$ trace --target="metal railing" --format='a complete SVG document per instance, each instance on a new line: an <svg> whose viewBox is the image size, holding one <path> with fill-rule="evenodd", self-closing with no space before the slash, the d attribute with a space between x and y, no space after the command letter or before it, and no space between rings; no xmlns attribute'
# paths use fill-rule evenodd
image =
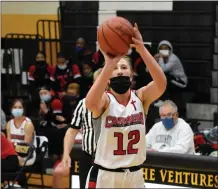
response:
<svg viewBox="0 0 218 189"><path fill-rule="evenodd" d="M61 32L60 25L60 21L58 20L38 20L36 26L37 30L37 34L42 36L45 39L43 40L44 46L43 44L44 49L43 50L46 54L47 58L47 62L50 64L55 64L56 62L56 56L59 51L60 53L60 30Z"/></svg>

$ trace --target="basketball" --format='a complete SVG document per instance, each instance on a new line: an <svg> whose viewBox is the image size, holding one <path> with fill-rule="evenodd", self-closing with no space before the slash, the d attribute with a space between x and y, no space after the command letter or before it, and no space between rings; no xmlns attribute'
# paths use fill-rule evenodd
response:
<svg viewBox="0 0 218 189"><path fill-rule="evenodd" d="M132 41L132 37L134 37L134 32L133 25L126 19L122 17L112 17L101 24L98 29L97 36L99 45L102 50L109 55L113 56L120 55L125 55L127 54L131 44L133 43Z"/></svg>

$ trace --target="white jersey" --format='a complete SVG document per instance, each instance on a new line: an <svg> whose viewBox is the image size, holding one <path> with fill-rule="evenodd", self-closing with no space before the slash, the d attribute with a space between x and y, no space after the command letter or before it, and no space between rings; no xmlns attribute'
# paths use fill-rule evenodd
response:
<svg viewBox="0 0 218 189"><path fill-rule="evenodd" d="M141 165L145 161L146 157L145 132L146 132L145 125L145 117L143 105L140 99L136 96L135 92L131 91L131 96L129 101L126 107L123 105L118 103L113 94L107 93L110 99L110 102L108 107L99 119L101 119L101 129L99 137L97 139L97 146L95 158L95 163L109 169L124 168Z"/></svg>
<svg viewBox="0 0 218 189"><path fill-rule="evenodd" d="M27 122L28 121L32 121L28 118L26 116L20 127L18 128L16 128L14 121L14 119L10 120L10 134L11 142L16 143L20 143L24 142L25 136L25 134L24 129ZM26 165L33 164L35 161L36 157L36 153L34 150L33 156L27 163ZM34 133L33 139L31 144L33 144L36 148L36 138ZM24 160L25 162L25 157Z"/></svg>

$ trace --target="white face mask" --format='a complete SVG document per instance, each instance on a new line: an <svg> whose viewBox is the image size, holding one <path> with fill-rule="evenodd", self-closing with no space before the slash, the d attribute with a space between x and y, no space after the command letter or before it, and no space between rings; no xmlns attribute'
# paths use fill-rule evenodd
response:
<svg viewBox="0 0 218 189"><path fill-rule="evenodd" d="M58 68L62 70L66 69L67 68L67 64L62 64L64 65L58 65Z"/></svg>
<svg viewBox="0 0 218 189"><path fill-rule="evenodd" d="M159 50L159 53L165 56L169 56L169 50Z"/></svg>

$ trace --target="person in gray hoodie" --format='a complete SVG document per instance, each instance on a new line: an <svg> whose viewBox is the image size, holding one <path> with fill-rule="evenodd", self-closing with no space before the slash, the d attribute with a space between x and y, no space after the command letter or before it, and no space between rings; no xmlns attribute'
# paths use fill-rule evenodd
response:
<svg viewBox="0 0 218 189"><path fill-rule="evenodd" d="M170 93L177 91L177 92L182 90L179 89L186 88L187 84L188 84L188 80L186 75L182 64L180 60L173 52L173 47L169 41L165 40L164 40L160 42L158 46L158 52L154 57L159 65L160 65L163 71L164 71L167 78L168 83L167 84L167 90L168 95L163 95L164 98L164 96L170 98ZM157 106L161 105L161 101L160 101L155 105Z"/></svg>

